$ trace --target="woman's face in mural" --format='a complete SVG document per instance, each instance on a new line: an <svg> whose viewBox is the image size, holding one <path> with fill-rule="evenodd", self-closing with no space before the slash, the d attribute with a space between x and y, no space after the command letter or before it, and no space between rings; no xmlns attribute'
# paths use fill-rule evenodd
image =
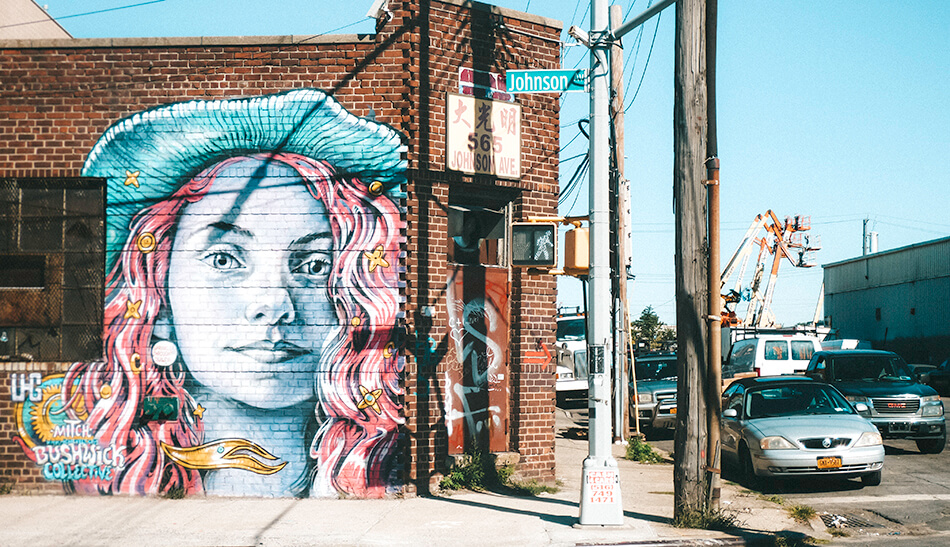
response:
<svg viewBox="0 0 950 547"><path fill-rule="evenodd" d="M331 229L324 205L310 194L297 173L282 164L266 164L256 159L233 164L221 172L205 197L182 210L169 263L168 294L175 334L183 361L196 381L222 396L259 408L280 408L298 404L314 396L314 377L322 345L337 322L327 295L328 278L332 265Z"/></svg>

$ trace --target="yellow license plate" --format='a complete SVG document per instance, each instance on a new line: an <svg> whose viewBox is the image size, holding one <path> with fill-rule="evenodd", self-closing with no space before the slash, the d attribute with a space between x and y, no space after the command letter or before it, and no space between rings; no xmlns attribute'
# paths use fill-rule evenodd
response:
<svg viewBox="0 0 950 547"><path fill-rule="evenodd" d="M829 469L840 468L842 465L842 461L840 457L825 457L817 459L817 467L820 469Z"/></svg>
<svg viewBox="0 0 950 547"><path fill-rule="evenodd" d="M675 407L671 407L669 411L671 415L672 414L675 415L677 411L677 408Z"/></svg>

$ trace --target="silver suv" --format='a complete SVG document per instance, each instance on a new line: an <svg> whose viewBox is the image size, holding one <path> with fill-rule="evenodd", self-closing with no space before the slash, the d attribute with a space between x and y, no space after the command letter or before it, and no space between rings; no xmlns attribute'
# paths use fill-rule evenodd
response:
<svg viewBox="0 0 950 547"><path fill-rule="evenodd" d="M808 364L806 375L832 384L852 402L865 403L870 410L865 415L878 429L884 438L900 438L914 440L922 453L936 454L942 452L946 444L946 429L943 404L935 389L918 382L914 374L899 355L891 352L872 350L835 350L816 352Z"/></svg>

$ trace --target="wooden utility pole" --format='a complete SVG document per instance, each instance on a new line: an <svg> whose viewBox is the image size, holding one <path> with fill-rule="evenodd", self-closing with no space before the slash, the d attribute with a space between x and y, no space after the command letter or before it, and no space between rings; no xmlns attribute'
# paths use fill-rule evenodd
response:
<svg viewBox="0 0 950 547"><path fill-rule="evenodd" d="M678 356L677 426L675 435L674 500L674 516L680 516L690 512L707 510L707 417L705 376L707 371L706 342L708 334L707 282L706 193L704 182L706 178L707 118L705 30L705 0L677 0L675 36L674 114L673 118L674 158L675 275Z"/></svg>
<svg viewBox="0 0 950 547"><path fill-rule="evenodd" d="M611 97L609 112L612 129L612 155L614 159L612 179L615 239L613 268L614 310L615 385L614 404L615 420L614 441L625 439L629 431L628 377L627 338L629 331L626 291L627 272L626 265L627 260L626 245L629 228L626 224L626 214L629 209L629 186L624 175L623 50L618 40L612 44L610 53ZM623 22L622 7L614 4L610 9L610 28L618 28Z"/></svg>

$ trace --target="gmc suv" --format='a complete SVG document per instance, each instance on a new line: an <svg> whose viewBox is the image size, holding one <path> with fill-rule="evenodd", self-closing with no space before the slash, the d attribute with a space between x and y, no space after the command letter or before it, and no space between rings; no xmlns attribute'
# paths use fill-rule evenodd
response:
<svg viewBox="0 0 950 547"><path fill-rule="evenodd" d="M942 452L946 443L946 429L943 404L935 389L917 382L913 373L900 356L891 352L871 350L835 350L815 352L807 367L806 375L832 384L852 402L866 404L869 410L865 415L878 429L884 438L899 438L915 440L918 448L922 453L935 454Z"/></svg>

